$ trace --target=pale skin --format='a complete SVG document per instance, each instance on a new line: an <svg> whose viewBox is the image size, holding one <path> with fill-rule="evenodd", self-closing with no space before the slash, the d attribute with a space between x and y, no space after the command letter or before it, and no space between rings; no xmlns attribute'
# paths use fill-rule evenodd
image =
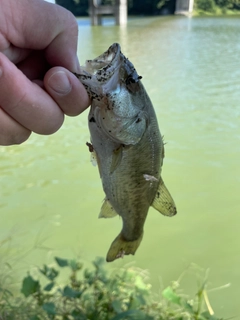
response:
<svg viewBox="0 0 240 320"><path fill-rule="evenodd" d="M90 102L86 91L82 84L71 72L79 73L79 64L77 56L78 27L75 18L70 12L59 6L40 0L0 0L0 120L0 145L4 146L22 143L27 140L32 132L48 135L57 131L63 123L64 115L77 116L87 108Z"/></svg>

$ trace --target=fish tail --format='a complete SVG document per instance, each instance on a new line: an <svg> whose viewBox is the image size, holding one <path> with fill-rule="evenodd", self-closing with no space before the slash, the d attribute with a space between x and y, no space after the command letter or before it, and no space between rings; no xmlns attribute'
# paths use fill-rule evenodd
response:
<svg viewBox="0 0 240 320"><path fill-rule="evenodd" d="M133 241L130 241L126 240L122 234L121 232L112 243L109 250L107 254L106 260L107 262L111 262L115 260L116 259L123 257L124 255L128 255L130 254L134 255L136 251L140 244L143 237L143 232L139 238Z"/></svg>

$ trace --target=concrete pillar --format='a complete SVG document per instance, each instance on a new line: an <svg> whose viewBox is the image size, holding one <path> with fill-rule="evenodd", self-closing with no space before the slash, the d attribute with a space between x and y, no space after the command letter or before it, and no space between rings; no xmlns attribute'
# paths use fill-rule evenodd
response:
<svg viewBox="0 0 240 320"><path fill-rule="evenodd" d="M180 14L187 15L191 14L193 10L194 0L176 0L176 7L175 14Z"/></svg>
<svg viewBox="0 0 240 320"><path fill-rule="evenodd" d="M116 2L119 2L119 13L117 19L116 24L121 25L126 25L127 23L127 0L119 0Z"/></svg>
<svg viewBox="0 0 240 320"><path fill-rule="evenodd" d="M101 4L101 0L89 0L89 12L91 19L91 24L94 25L101 25L101 19L102 15L106 14L110 14L114 16L116 25L126 25L127 21L127 0L115 0L115 4L113 5L103 5Z"/></svg>

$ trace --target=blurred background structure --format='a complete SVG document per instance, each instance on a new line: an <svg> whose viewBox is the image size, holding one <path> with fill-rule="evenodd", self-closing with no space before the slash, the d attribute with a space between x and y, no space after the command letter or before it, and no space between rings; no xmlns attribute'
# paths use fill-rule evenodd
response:
<svg viewBox="0 0 240 320"><path fill-rule="evenodd" d="M91 3L97 8L101 7L102 13L104 15L114 15L116 18L116 24L126 24L127 15L136 16L145 16L168 15L178 14L185 15L190 15L209 14L214 15L231 14L239 14L240 6L240 0L47 0L45 1L56 3L71 11L76 17L85 17L90 15L93 10L91 8ZM96 18L94 23L92 19L92 24L101 24L101 15Z"/></svg>
<svg viewBox="0 0 240 320"><path fill-rule="evenodd" d="M108 6L112 5L116 5L117 2L121 2L122 6L126 6L127 13L130 15L146 16L153 15L159 15L174 14L177 0L160 0L162 1L156 0L116 0L93 0L95 3ZM76 16L89 16L89 2L92 1L84 0L56 0L56 3L66 8L72 12ZM188 2L190 0L185 0Z"/></svg>
<svg viewBox="0 0 240 320"><path fill-rule="evenodd" d="M94 25L101 25L102 23L102 17L105 15L113 15L115 19L115 24L118 25L125 25L127 22L127 0L116 0L114 1L110 4L103 4L103 1L99 0L90 0L88 1L89 5L88 12L91 18L91 24Z"/></svg>

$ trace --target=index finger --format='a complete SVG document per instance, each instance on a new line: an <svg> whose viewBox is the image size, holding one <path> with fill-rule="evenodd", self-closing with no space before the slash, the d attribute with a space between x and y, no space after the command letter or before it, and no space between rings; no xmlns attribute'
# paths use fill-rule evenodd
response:
<svg viewBox="0 0 240 320"><path fill-rule="evenodd" d="M50 134L56 132L61 126L64 120L64 116L63 113L56 103L46 91L36 84L31 82L28 78L25 77L23 73L2 54L0 52L0 86L1 90L0 99L0 105L3 110L22 126L31 131L33 131L39 134Z"/></svg>

